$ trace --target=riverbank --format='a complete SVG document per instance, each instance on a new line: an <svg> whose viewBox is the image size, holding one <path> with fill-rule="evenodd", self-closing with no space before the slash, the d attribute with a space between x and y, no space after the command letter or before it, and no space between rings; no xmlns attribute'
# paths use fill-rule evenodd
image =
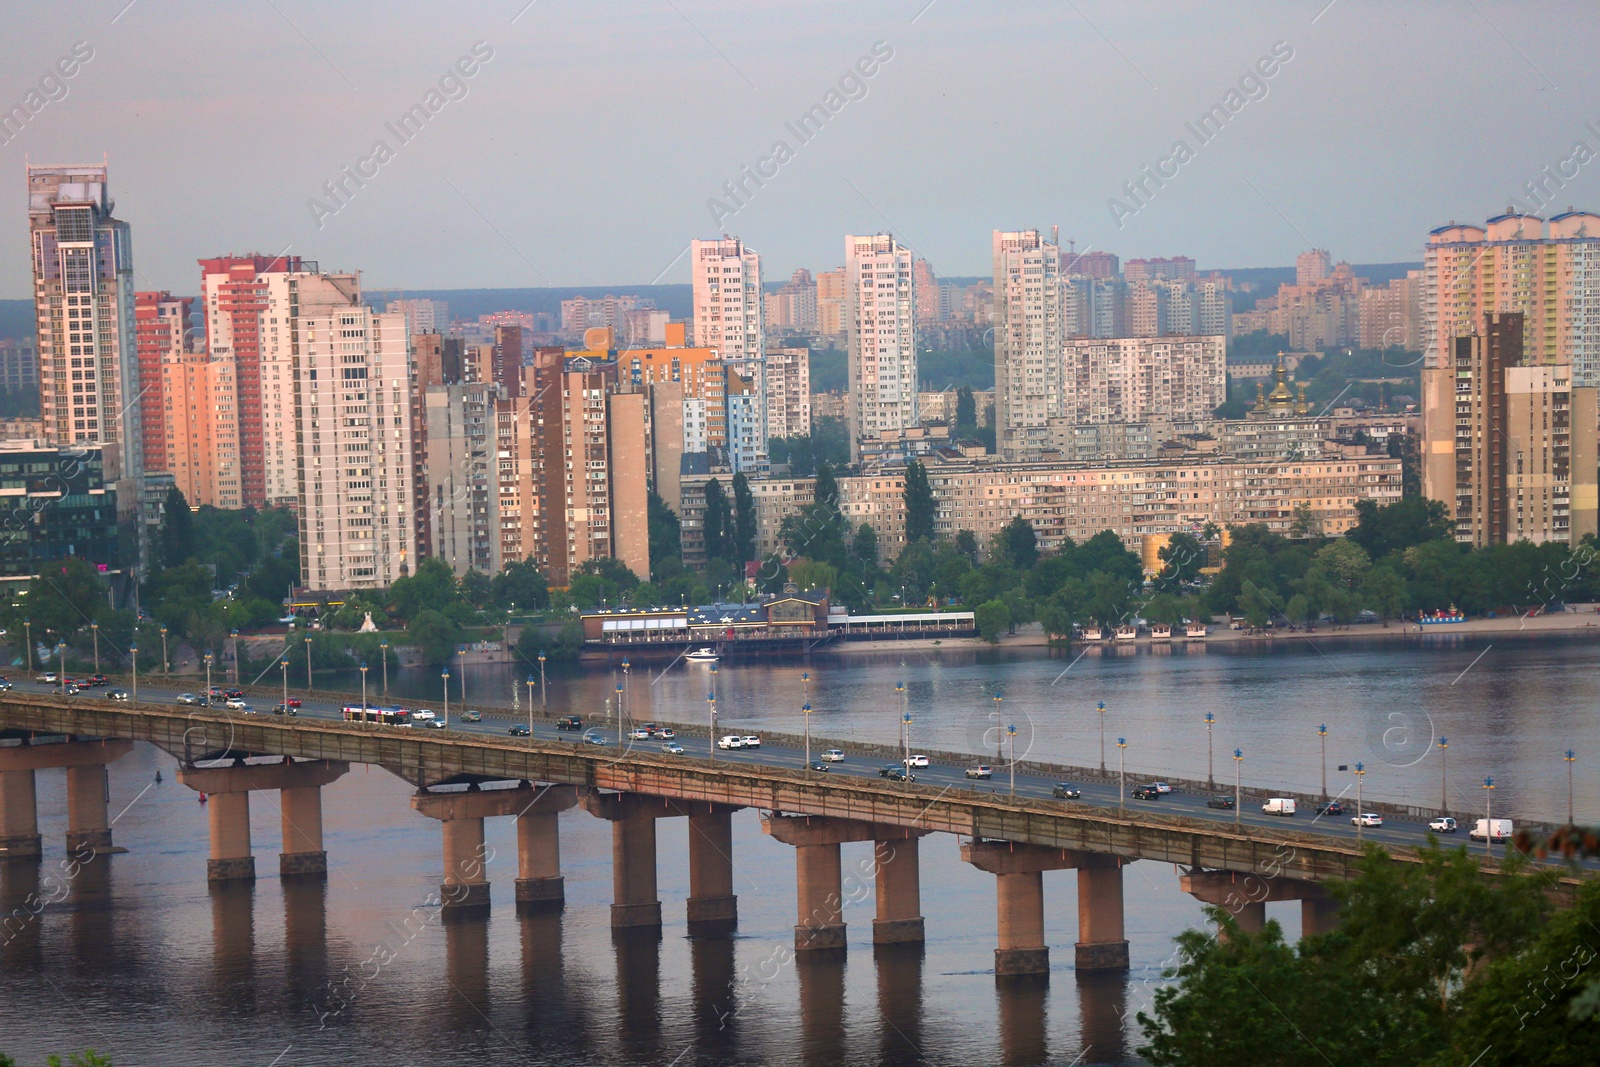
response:
<svg viewBox="0 0 1600 1067"><path fill-rule="evenodd" d="M1462 623L1421 626L1415 622L1392 621L1387 627L1377 624L1364 624L1334 629L1326 625L1313 631L1279 629L1255 634L1214 623L1205 639L1155 640L1146 633L1131 642L1071 642L1071 648L1087 648L1168 646L1184 644L1269 644L1300 641L1315 643L1357 638L1361 639L1525 633L1533 634L1590 635L1600 638L1600 615L1592 605L1571 606L1567 612L1530 617L1515 616L1471 619ZM817 654L828 655L916 649L922 651L943 648L970 650L989 648L1011 649L1049 646L1066 647L1066 642L1048 640L1039 624L1029 624L1014 634L1003 635L997 645L990 645L979 638L927 639L833 642Z"/></svg>

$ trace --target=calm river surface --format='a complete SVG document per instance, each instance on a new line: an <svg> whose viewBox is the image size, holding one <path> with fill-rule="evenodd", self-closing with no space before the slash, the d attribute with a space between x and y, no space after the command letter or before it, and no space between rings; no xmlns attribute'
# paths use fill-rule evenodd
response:
<svg viewBox="0 0 1600 1067"><path fill-rule="evenodd" d="M64 878L65 783L61 771L38 774L45 863L0 862L0 1017L0 1049L25 1064L91 1045L128 1064L402 1064L1127 1063L1173 936L1203 918L1168 866L1137 862L1125 878L1132 974L1091 980L1074 974L1075 880L1065 873L1047 877L1046 918L1054 972L1048 985L998 989L990 972L996 927L992 878L960 863L954 838L935 834L922 845L925 952L874 956L871 896L845 910L852 943L846 960L811 964L792 960L793 851L763 836L754 811L734 816L734 850L741 925L733 939L685 937L687 826L662 819L657 844L665 926L659 938L614 940L609 924L611 840L608 825L577 810L560 820L568 905L562 915L519 919L511 903L516 844L512 820L489 820L494 909L487 922L442 924L426 903L440 879L440 830L408 806L409 786L379 769L358 768L323 791L330 873L325 884L284 884L275 874L280 828L275 794L256 794L251 813L260 881L251 889L208 891L206 810L174 779L172 759L142 745L110 768L116 841L130 851ZM1243 750L1246 781L1315 790L1321 773L1317 724L1326 723L1330 789L1349 784L1336 764L1365 762L1367 795L1435 806L1440 789L1439 735L1448 736L1451 807L1479 808L1484 775L1495 776L1495 812L1558 820L1566 815L1568 746L1576 750L1577 817L1600 821L1600 691L1593 640L1427 637L1403 643L1344 639L1257 652L1212 645L1193 652L1114 651L1081 657L943 650L838 655L723 666L716 679L719 715L727 725L800 731L803 668L809 665L815 734L894 743L898 729L897 681L906 681L915 747L992 752L995 692L1031 758L1098 764L1101 700L1109 745L1126 736L1129 772L1205 777L1207 710L1215 714L1216 777L1231 778L1233 747ZM660 676L636 666L629 683L635 718L702 719L708 672L680 665ZM552 709L602 710L616 678L599 670L549 674ZM510 696L512 670L469 667L467 705ZM394 676L393 689L432 699L437 675ZM844 845L844 867L869 883L869 845ZM1298 907L1273 904L1267 911L1297 935Z"/></svg>

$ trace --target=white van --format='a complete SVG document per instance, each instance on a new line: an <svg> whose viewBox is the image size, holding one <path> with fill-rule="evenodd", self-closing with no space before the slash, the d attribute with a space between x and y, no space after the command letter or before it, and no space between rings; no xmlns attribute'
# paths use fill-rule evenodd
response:
<svg viewBox="0 0 1600 1067"><path fill-rule="evenodd" d="M1269 798L1262 804L1262 810L1264 814L1293 817L1296 813L1296 800L1289 798Z"/></svg>
<svg viewBox="0 0 1600 1067"><path fill-rule="evenodd" d="M1474 829L1469 832L1469 839L1479 841L1503 842L1510 839L1514 832L1512 819L1477 819Z"/></svg>

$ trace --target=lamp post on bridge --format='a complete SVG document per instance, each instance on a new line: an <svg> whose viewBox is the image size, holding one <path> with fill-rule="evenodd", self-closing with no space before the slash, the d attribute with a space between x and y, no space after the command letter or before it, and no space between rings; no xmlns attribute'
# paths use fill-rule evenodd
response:
<svg viewBox="0 0 1600 1067"><path fill-rule="evenodd" d="M1493 828L1492 813L1492 793L1495 787L1494 779L1490 777L1485 777L1483 785L1485 800L1485 842L1486 854L1492 855Z"/></svg>
<svg viewBox="0 0 1600 1067"><path fill-rule="evenodd" d="M805 739L805 766L807 773L812 769L810 734L810 720L813 710L808 700L802 705Z"/></svg>
<svg viewBox="0 0 1600 1067"><path fill-rule="evenodd" d="M1125 737L1118 737L1115 742L1119 750L1119 808L1125 807L1125 751L1127 744Z"/></svg>
<svg viewBox="0 0 1600 1067"><path fill-rule="evenodd" d="M542 649L538 654L537 659L539 666L539 680L541 696L541 705L543 709L547 709L548 705L547 700L547 693L545 679L545 670L546 654Z"/></svg>
<svg viewBox="0 0 1600 1067"><path fill-rule="evenodd" d="M1016 724L1012 723L1005 728L1010 747L1011 755L1009 766L1010 785L1009 790L1011 796L1015 797L1015 767L1016 763L1015 752L1015 739L1017 732Z"/></svg>
<svg viewBox="0 0 1600 1067"><path fill-rule="evenodd" d="M1567 822L1569 826L1574 825L1573 792L1573 765L1576 758L1574 750L1570 748L1565 751L1564 758L1568 771L1568 817Z"/></svg>
<svg viewBox="0 0 1600 1067"><path fill-rule="evenodd" d="M368 703L367 686L368 664L363 660L358 667L361 675L362 689L362 722L368 721Z"/></svg>
<svg viewBox="0 0 1600 1067"><path fill-rule="evenodd" d="M132 696L132 701L137 703L138 699L137 680L137 656L138 648L136 643L130 643L129 649L131 660Z"/></svg>
<svg viewBox="0 0 1600 1067"><path fill-rule="evenodd" d="M306 649L307 673L307 689L308 695L314 692L312 661L312 638L309 634L304 638L304 642Z"/></svg>
<svg viewBox="0 0 1600 1067"><path fill-rule="evenodd" d="M1242 820L1240 811L1242 798L1241 783L1241 770L1243 759L1242 750L1236 747L1233 754L1236 772L1235 791L1235 816L1236 826Z"/></svg>
<svg viewBox="0 0 1600 1067"><path fill-rule="evenodd" d="M1106 707L1105 702L1101 701L1095 706L1100 718L1100 769L1103 778L1106 773L1105 746L1105 736L1104 731Z"/></svg>
<svg viewBox="0 0 1600 1067"><path fill-rule="evenodd" d="M996 730L997 743L996 748L996 764L1002 763L1002 750L1003 740L1001 729L1002 718L1000 714L1002 695L997 691L993 696L994 704L994 719Z"/></svg>
<svg viewBox="0 0 1600 1067"><path fill-rule="evenodd" d="M1448 749L1449 745L1447 737L1441 736L1437 743L1437 747L1441 754L1441 803L1440 808L1442 816L1448 813L1447 772Z"/></svg>
<svg viewBox="0 0 1600 1067"><path fill-rule="evenodd" d="M707 696L708 710L708 727L709 731L708 744L708 766L714 766L715 762L716 740L716 697L713 681L713 685Z"/></svg>
<svg viewBox="0 0 1600 1067"><path fill-rule="evenodd" d="M281 656L280 663L282 678L282 685L283 693L282 697L283 709L285 716L289 715L291 711L288 701L288 694L287 673L289 666L289 658L286 654Z"/></svg>
<svg viewBox="0 0 1600 1067"><path fill-rule="evenodd" d="M528 692L528 699L527 703L528 713L528 722L530 742L531 743L533 725L534 709L533 692L534 678L531 672L527 677L526 681Z"/></svg>
<svg viewBox="0 0 1600 1067"><path fill-rule="evenodd" d="M1362 836L1365 815L1363 799L1363 790L1365 770L1363 762L1357 762L1354 771L1357 777L1358 793L1356 824L1358 841Z"/></svg>
<svg viewBox="0 0 1600 1067"><path fill-rule="evenodd" d="M900 738L902 750L902 765L909 771L909 749L908 728L909 718L906 712L905 682L901 681L896 683L895 690L899 704Z"/></svg>
<svg viewBox="0 0 1600 1067"><path fill-rule="evenodd" d="M208 708L214 706L214 699L212 687L212 669L214 658L212 651L207 651L203 658L206 671L206 686L205 701Z"/></svg>
<svg viewBox="0 0 1600 1067"><path fill-rule="evenodd" d="M630 679L630 662L626 654L621 664L623 673L622 692L619 701L619 707L623 722L626 726L631 727L631 713L628 698L631 694Z"/></svg>
<svg viewBox="0 0 1600 1067"><path fill-rule="evenodd" d="M170 675L170 661L168 653L168 629L165 625L160 628L160 633L162 640L162 653L163 675Z"/></svg>
<svg viewBox="0 0 1600 1067"><path fill-rule="evenodd" d="M1204 719L1207 729L1208 757L1208 789L1214 789L1213 760L1213 729L1215 717L1211 711L1207 711Z"/></svg>
<svg viewBox="0 0 1600 1067"><path fill-rule="evenodd" d="M98 638L99 626L97 620L91 620L91 627L93 638L93 651L94 671L95 675L100 673L100 665L98 649Z"/></svg>
<svg viewBox="0 0 1600 1067"><path fill-rule="evenodd" d="M617 718L618 740L619 746L627 741L622 704L623 706L624 686L620 681L615 684L615 690L617 706Z"/></svg>
<svg viewBox="0 0 1600 1067"><path fill-rule="evenodd" d="M232 648L232 664L230 670L233 682L237 685L242 681L242 672L238 649L238 642L239 632L235 627L230 633Z"/></svg>
<svg viewBox="0 0 1600 1067"><path fill-rule="evenodd" d="M24 622L25 632L25 640L27 660L27 670L30 675L33 671L33 644L31 638L31 620L25 618Z"/></svg>
<svg viewBox="0 0 1600 1067"><path fill-rule="evenodd" d="M1328 801L1327 778L1326 743L1327 729L1326 724L1320 724L1317 729L1321 750L1322 800Z"/></svg>
<svg viewBox="0 0 1600 1067"><path fill-rule="evenodd" d="M388 689L387 668L387 658L389 645L386 638L380 641L380 652L382 675L382 695L387 696Z"/></svg>
<svg viewBox="0 0 1600 1067"><path fill-rule="evenodd" d="M448 700L450 671L446 668L441 671L443 698L443 720L446 726L448 726Z"/></svg>
<svg viewBox="0 0 1600 1067"><path fill-rule="evenodd" d="M66 646L62 641L56 646L57 672L57 684L60 695L65 696L66 677L64 655Z"/></svg>

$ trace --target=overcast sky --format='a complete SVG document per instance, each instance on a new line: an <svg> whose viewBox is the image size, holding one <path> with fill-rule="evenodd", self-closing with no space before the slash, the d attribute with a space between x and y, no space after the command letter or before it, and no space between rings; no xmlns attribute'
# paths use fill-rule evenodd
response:
<svg viewBox="0 0 1600 1067"><path fill-rule="evenodd" d="M30 294L23 162L95 162L108 155L118 214L133 225L138 287L195 292L198 256L290 250L333 268L363 269L369 287L487 287L687 282L686 241L728 231L763 253L767 278L841 264L844 234L892 230L947 275L988 273L991 229L1061 226L1062 239L1129 257L1188 254L1204 268L1285 264L1314 244L1354 263L1419 259L1426 230L1455 218L1479 221L1525 195L1523 184L1570 158L1579 139L1600 151L1600 84L1593 67L1600 30L1592 4L1486 0L1282 0L1265 3L1119 0L809 0L805 4L736 0L381 0L112 1L7 3L0 20L0 105L38 108L0 151L11 194L0 217L0 297ZM1599 159L1577 169L1555 205L1600 208ZM436 109L406 143L388 127L433 90ZM1121 190L1147 166L1172 175L1140 205ZM322 191L346 167L371 175L342 204ZM747 166L768 173L740 206L722 191ZM833 106L824 126L803 141L788 126L814 105ZM1226 125L1205 143L1185 124L1232 103ZM80 41L94 53L60 84L47 78ZM871 77L847 78L875 47L890 59L863 64Z"/></svg>

